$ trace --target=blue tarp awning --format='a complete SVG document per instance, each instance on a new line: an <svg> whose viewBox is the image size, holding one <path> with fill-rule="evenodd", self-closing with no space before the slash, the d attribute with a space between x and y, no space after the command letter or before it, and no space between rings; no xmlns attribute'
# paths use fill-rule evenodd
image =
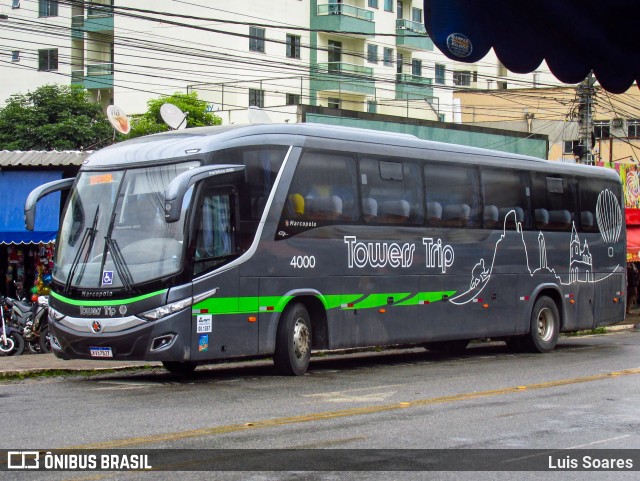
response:
<svg viewBox="0 0 640 481"><path fill-rule="evenodd" d="M523 1L502 0L424 0L425 26L435 45L452 60L471 63L481 60L493 46L498 58L506 68L515 73L527 73L535 71L544 59L552 73L561 81L567 83L580 83L592 71L604 89L613 93L622 93L640 78L640 43L638 39L638 22L640 18L640 2L636 0L530 0Z"/></svg>
<svg viewBox="0 0 640 481"><path fill-rule="evenodd" d="M42 171L4 171L0 172L0 244L47 243L55 239L58 227L60 211L60 193L56 192L45 197L39 201L38 207L34 232L26 231L24 224L24 205L28 195L34 188L45 183L62 178L62 172Z"/></svg>

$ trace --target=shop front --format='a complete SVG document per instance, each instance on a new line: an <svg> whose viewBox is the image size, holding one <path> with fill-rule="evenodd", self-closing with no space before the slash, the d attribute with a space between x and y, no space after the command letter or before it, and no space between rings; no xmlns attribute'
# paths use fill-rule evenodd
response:
<svg viewBox="0 0 640 481"><path fill-rule="evenodd" d="M0 294L12 297L29 297L33 294L46 295L50 292L48 286L53 265L53 255L55 241L63 199L59 191L43 198L38 204L38 212L34 231L27 231L24 226L24 204L29 193L36 187L45 183L63 178L75 176L82 161L88 154L83 152L16 152L0 151Z"/></svg>

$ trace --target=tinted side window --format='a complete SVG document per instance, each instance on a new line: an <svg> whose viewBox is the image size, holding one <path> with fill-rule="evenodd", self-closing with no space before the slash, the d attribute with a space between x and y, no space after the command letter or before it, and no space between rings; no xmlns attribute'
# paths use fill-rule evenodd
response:
<svg viewBox="0 0 640 481"><path fill-rule="evenodd" d="M604 182L594 179L580 178L579 183L580 213L580 230L586 232L599 232L598 219L599 216L605 230L607 228L604 224L616 222L615 215L616 209L610 206L611 203L615 204L610 194L604 194L607 189L618 201L618 205L622 205L622 201L618 198L620 186L609 182ZM602 195L600 206L598 207L598 199Z"/></svg>
<svg viewBox="0 0 640 481"><path fill-rule="evenodd" d="M456 227L480 227L480 189L477 169L472 166L453 165L445 164L430 163L425 165L424 175L426 196L427 220L429 225Z"/></svg>
<svg viewBox="0 0 640 481"><path fill-rule="evenodd" d="M220 151L215 153L213 162L221 164L238 164L245 165L245 184L240 191L240 216L242 221L259 221L276 178L288 149L286 146L262 146L264 147L237 148Z"/></svg>
<svg viewBox="0 0 640 481"><path fill-rule="evenodd" d="M358 206L356 200L356 163L353 155L343 153L312 150L306 150L302 155L291 183L286 202L281 216L280 227L290 235L311 228L324 225L356 221L359 216Z"/></svg>
<svg viewBox="0 0 640 481"><path fill-rule="evenodd" d="M529 174L506 169L482 169L482 186L484 198L483 218L484 228L497 229L504 227L512 230L516 228L516 223L520 223L523 228L530 227L530 213L528 197L529 190Z"/></svg>
<svg viewBox="0 0 640 481"><path fill-rule="evenodd" d="M411 225L422 224L423 220L422 191L420 168L415 164L392 158L382 158L366 157L360 159L360 178L361 184L363 220L367 223L380 224L407 224Z"/></svg>
<svg viewBox="0 0 640 481"><path fill-rule="evenodd" d="M570 231L576 218L577 206L577 191L575 178L564 178L558 175L537 172L532 174L532 191L534 211L535 227L542 230Z"/></svg>

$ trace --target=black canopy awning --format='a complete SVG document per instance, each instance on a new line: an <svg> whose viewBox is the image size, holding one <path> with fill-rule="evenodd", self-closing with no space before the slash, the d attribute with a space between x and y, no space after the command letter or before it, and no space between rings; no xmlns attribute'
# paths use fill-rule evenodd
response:
<svg viewBox="0 0 640 481"><path fill-rule="evenodd" d="M631 0L424 0L425 26L435 45L451 59L469 63L481 60L493 46L499 60L511 71L517 73L533 72L545 59L552 73L563 83L577 83L585 79L591 70L604 89L613 93L622 93L640 78L640 44L639 40L640 0Z"/></svg>

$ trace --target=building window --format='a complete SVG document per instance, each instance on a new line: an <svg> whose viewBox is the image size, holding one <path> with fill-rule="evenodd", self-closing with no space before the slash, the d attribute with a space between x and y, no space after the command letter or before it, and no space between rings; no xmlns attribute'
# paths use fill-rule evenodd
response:
<svg viewBox="0 0 640 481"><path fill-rule="evenodd" d="M578 140L566 140L564 141L563 142L563 154L568 155L574 155L574 151L576 150L576 147L580 145L580 141Z"/></svg>
<svg viewBox="0 0 640 481"><path fill-rule="evenodd" d="M19 62L20 58L20 51L16 50L14 50L12 51L11 60L13 62Z"/></svg>
<svg viewBox="0 0 640 481"><path fill-rule="evenodd" d="M300 102L301 97L300 94L286 94L286 105L298 105L302 102Z"/></svg>
<svg viewBox="0 0 640 481"><path fill-rule="evenodd" d="M58 0L39 0L39 17L45 17L58 16Z"/></svg>
<svg viewBox="0 0 640 481"><path fill-rule="evenodd" d="M610 128L610 121L599 121L594 123L594 128L593 126L594 134L595 138L600 139L607 139L611 137Z"/></svg>
<svg viewBox="0 0 640 481"><path fill-rule="evenodd" d="M330 108L339 109L341 106L341 102L340 98L330 98L332 97L328 98L328 108Z"/></svg>
<svg viewBox="0 0 640 481"><path fill-rule="evenodd" d="M20 0L13 0L12 3L12 9L16 9L20 8Z"/></svg>
<svg viewBox="0 0 640 481"><path fill-rule="evenodd" d="M250 36L249 45L250 51L261 52L265 53L265 29L257 27L250 27Z"/></svg>
<svg viewBox="0 0 640 481"><path fill-rule="evenodd" d="M249 89L249 106L254 106L262 108L264 107L264 90L254 89Z"/></svg>
<svg viewBox="0 0 640 481"><path fill-rule="evenodd" d="M287 34L286 39L286 56L289 58L293 58L300 59L300 55L301 37L299 36Z"/></svg>
<svg viewBox="0 0 640 481"><path fill-rule="evenodd" d="M445 84L445 65L441 64L436 64L435 67L435 83L438 84Z"/></svg>
<svg viewBox="0 0 640 481"><path fill-rule="evenodd" d="M396 69L397 73L402 73L403 71L403 54L399 53L398 52L396 59Z"/></svg>
<svg viewBox="0 0 640 481"><path fill-rule="evenodd" d="M396 18L399 19L403 19L403 2L400 0L398 0L396 6L397 4L397 13Z"/></svg>
<svg viewBox="0 0 640 481"><path fill-rule="evenodd" d="M385 47L384 50L383 58L383 62L385 66L393 66L393 50L394 49Z"/></svg>
<svg viewBox="0 0 640 481"><path fill-rule="evenodd" d="M367 47L367 61L370 63L377 63L378 59L378 46L376 45L368 44Z"/></svg>
<svg viewBox="0 0 640 481"><path fill-rule="evenodd" d="M640 136L640 119L629 119L627 122L628 134L627 134L629 138L639 138Z"/></svg>
<svg viewBox="0 0 640 481"><path fill-rule="evenodd" d="M417 76L422 76L422 60L414 59L412 59L412 75Z"/></svg>
<svg viewBox="0 0 640 481"><path fill-rule="evenodd" d="M393 0L384 0L384 10L389 12L393 12Z"/></svg>
<svg viewBox="0 0 640 481"><path fill-rule="evenodd" d="M58 49L47 49L45 50L38 50L38 71L52 71L58 69Z"/></svg>
<svg viewBox="0 0 640 481"><path fill-rule="evenodd" d="M372 8L378 8L378 0L368 0L368 6Z"/></svg>
<svg viewBox="0 0 640 481"><path fill-rule="evenodd" d="M508 86L507 82L505 81L497 81L496 84L498 90L507 90Z"/></svg>
<svg viewBox="0 0 640 481"><path fill-rule="evenodd" d="M471 86L471 71L453 71L453 84L459 86Z"/></svg>
<svg viewBox="0 0 640 481"><path fill-rule="evenodd" d="M438 120L441 122L445 122L446 116L445 118L445 114L438 114Z"/></svg>
<svg viewBox="0 0 640 481"><path fill-rule="evenodd" d="M370 113L375 114L377 111L377 105L376 101L372 100L368 100L367 103L367 112Z"/></svg>
<svg viewBox="0 0 640 481"><path fill-rule="evenodd" d="M534 72L533 75L533 88L535 88L539 87L540 83L540 73L538 72Z"/></svg>
<svg viewBox="0 0 640 481"><path fill-rule="evenodd" d="M422 9L417 8L413 7L412 10L412 20L413 22L422 23Z"/></svg>

